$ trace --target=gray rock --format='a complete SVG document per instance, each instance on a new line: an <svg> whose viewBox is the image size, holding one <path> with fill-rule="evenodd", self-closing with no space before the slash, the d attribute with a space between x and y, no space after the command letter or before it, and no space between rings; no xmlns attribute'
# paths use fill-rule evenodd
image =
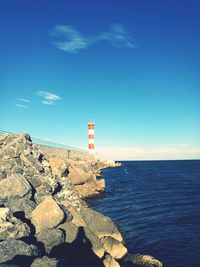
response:
<svg viewBox="0 0 200 267"><path fill-rule="evenodd" d="M57 267L58 265L58 261L54 258L49 258L45 256L44 257L35 259L31 265L31 267Z"/></svg>
<svg viewBox="0 0 200 267"><path fill-rule="evenodd" d="M4 164L3 165L6 170L10 170L14 167L15 163L13 159L9 158L10 159L5 159L4 157Z"/></svg>
<svg viewBox="0 0 200 267"><path fill-rule="evenodd" d="M34 164L30 161L29 160L24 154L21 154L20 157L21 160L26 167L29 167L33 165Z"/></svg>
<svg viewBox="0 0 200 267"><path fill-rule="evenodd" d="M41 164L38 162L37 161L34 165L35 168L41 173L45 172L44 171L44 169L42 165L43 164Z"/></svg>
<svg viewBox="0 0 200 267"><path fill-rule="evenodd" d="M28 176L28 179L33 186L35 188L36 188L42 185L42 181L40 177L38 176L40 175L33 175L35 174L32 175L28 174L31 176Z"/></svg>
<svg viewBox="0 0 200 267"><path fill-rule="evenodd" d="M20 153L18 153L20 152L16 153L14 147L10 146L12 147L9 147L6 151L6 155L10 157L11 158L15 157L19 157Z"/></svg>
<svg viewBox="0 0 200 267"><path fill-rule="evenodd" d="M25 149L23 150L23 154L26 156L30 155L31 151L30 147L28 145L27 149Z"/></svg>
<svg viewBox="0 0 200 267"><path fill-rule="evenodd" d="M30 136L26 134L20 135L14 135L6 134L2 139L3 141L2 148L0 151L0 166L2 166L0 169L0 180L4 179L12 174L20 174L24 176L33 186L33 187L37 187L41 185L48 187L46 192L53 192L57 185L56 179L52 174L49 163L38 147L37 145L33 145L31 141Z"/></svg>
<svg viewBox="0 0 200 267"><path fill-rule="evenodd" d="M39 157L39 161L43 163L41 164L45 167L50 167L50 165L48 161L44 159L43 161L44 155L40 153Z"/></svg>
<svg viewBox="0 0 200 267"><path fill-rule="evenodd" d="M22 166L22 164L20 158L15 158L14 160L15 164L20 165L18 166Z"/></svg>
<svg viewBox="0 0 200 267"><path fill-rule="evenodd" d="M20 198L25 196L30 198L32 195L32 190L30 185L26 179L21 175L17 174L13 175L12 175L0 181L0 199L7 200L8 200L11 198Z"/></svg>
<svg viewBox="0 0 200 267"><path fill-rule="evenodd" d="M28 141L32 142L31 135L30 137L29 133L25 133L21 135L22 137L23 138Z"/></svg>
<svg viewBox="0 0 200 267"><path fill-rule="evenodd" d="M133 254L134 255L130 254L129 254L127 258L127 261L133 263L134 265L146 267L163 267L163 266L162 262L161 262L153 257L149 255Z"/></svg>
<svg viewBox="0 0 200 267"><path fill-rule="evenodd" d="M12 171L11 169L12 174L18 174L23 175L24 171L25 170L21 169L23 168L17 165L15 165L12 169Z"/></svg>
<svg viewBox="0 0 200 267"><path fill-rule="evenodd" d="M27 157L30 162L34 164L34 163L36 160L32 154L29 154L28 157Z"/></svg>
<svg viewBox="0 0 200 267"><path fill-rule="evenodd" d="M21 221L14 217L10 210L7 208L0 208L0 240L19 239L30 235L30 228L26 224L21 222Z"/></svg>
<svg viewBox="0 0 200 267"><path fill-rule="evenodd" d="M7 176L7 175L5 171L6 170L0 170L0 181L6 178Z"/></svg>
<svg viewBox="0 0 200 267"><path fill-rule="evenodd" d="M0 223L6 221L9 216L9 212L10 213L8 208L1 207L0 210Z"/></svg>
<svg viewBox="0 0 200 267"><path fill-rule="evenodd" d="M41 231L36 235L38 241L42 242L43 243L45 247L46 253L50 254L50 253L54 246L55 247L63 243L64 243L65 239L63 231L62 231L59 229L45 229Z"/></svg>
<svg viewBox="0 0 200 267"><path fill-rule="evenodd" d="M36 192L34 196L34 199L37 204L39 204L44 201L47 196L51 196L51 193L48 191L47 190L45 187L45 186L42 185L40 186L37 188L36 187Z"/></svg>
<svg viewBox="0 0 200 267"><path fill-rule="evenodd" d="M77 237L78 231L78 227L73 224L74 223L69 222L65 222L65 223L58 226L58 228L64 230L65 232L65 242L70 244L70 243L74 242Z"/></svg>
<svg viewBox="0 0 200 267"><path fill-rule="evenodd" d="M25 217L28 219L31 219L31 215L32 211L36 208L36 203L32 201L25 198L20 198L22 199L16 200L18 201L11 199L9 201L5 203L5 206L9 208L12 212L13 213L19 212L23 212Z"/></svg>
<svg viewBox="0 0 200 267"><path fill-rule="evenodd" d="M20 240L6 240L8 241L4 241L0 242L0 263L5 263L8 261L12 260L15 256L19 255L30 256L38 256L38 249L33 245L29 245L24 242Z"/></svg>

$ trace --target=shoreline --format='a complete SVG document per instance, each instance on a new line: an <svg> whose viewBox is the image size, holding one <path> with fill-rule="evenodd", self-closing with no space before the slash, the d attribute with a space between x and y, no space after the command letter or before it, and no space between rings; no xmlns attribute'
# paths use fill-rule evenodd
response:
<svg viewBox="0 0 200 267"><path fill-rule="evenodd" d="M69 152L54 148L50 148L33 144L28 134L19 135L3 134L0 138L0 240L0 264L9 264L22 267L63 266L77 267L102 266L108 267L133 266L163 266L160 262L150 256L138 255L129 255L122 236L114 222L108 217L90 208L85 200L90 197L95 197L105 191L105 182L100 173L106 168L120 166L116 162L98 159L88 154L83 154L73 151Z"/></svg>

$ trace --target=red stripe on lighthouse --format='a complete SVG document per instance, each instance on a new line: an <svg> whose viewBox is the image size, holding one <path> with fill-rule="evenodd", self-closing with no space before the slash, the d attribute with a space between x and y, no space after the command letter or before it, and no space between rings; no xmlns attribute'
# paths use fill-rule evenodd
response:
<svg viewBox="0 0 200 267"><path fill-rule="evenodd" d="M95 129L94 128L94 124L92 123L91 125L89 122L88 127L88 129L91 130Z"/></svg>
<svg viewBox="0 0 200 267"><path fill-rule="evenodd" d="M94 139L94 134L89 134L88 137L90 139Z"/></svg>
<svg viewBox="0 0 200 267"><path fill-rule="evenodd" d="M94 149L94 144L89 144L88 147L90 149Z"/></svg>

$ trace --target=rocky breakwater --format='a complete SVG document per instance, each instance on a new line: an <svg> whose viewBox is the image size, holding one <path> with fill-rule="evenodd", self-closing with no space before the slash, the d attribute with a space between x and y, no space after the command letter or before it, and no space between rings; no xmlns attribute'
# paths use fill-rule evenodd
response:
<svg viewBox="0 0 200 267"><path fill-rule="evenodd" d="M83 198L93 197L97 196L105 190L105 181L101 177L101 170L102 170L108 167L112 167L119 166L119 164L112 161L106 161L84 152L71 151L62 149L48 147L42 146L42 150L48 158L50 164L54 175L57 177L64 188L66 185L66 177L71 183L73 187L73 191L74 191L78 194L80 198L85 199Z"/></svg>
<svg viewBox="0 0 200 267"><path fill-rule="evenodd" d="M13 135L5 134L0 136L0 266L9 267L29 267L63 266L76 267L96 267L100 266L111 267L117 267L124 264L128 266L135 266L136 262L142 266L163 266L161 265L145 265L141 258L137 262L137 255L134 257L127 257L127 250L124 245L122 236L114 222L109 218L93 210L82 200L80 196L85 197L89 195L94 195L103 190L104 186L103 182L99 183L96 179L100 169L106 166L106 163L95 159L89 159L85 160L83 156L77 158L73 157L61 158L52 157L48 152L46 156L37 145L32 143L30 136L28 134L20 135ZM88 187L81 192L80 186L84 186L86 183ZM95 185L98 189L94 189Z"/></svg>

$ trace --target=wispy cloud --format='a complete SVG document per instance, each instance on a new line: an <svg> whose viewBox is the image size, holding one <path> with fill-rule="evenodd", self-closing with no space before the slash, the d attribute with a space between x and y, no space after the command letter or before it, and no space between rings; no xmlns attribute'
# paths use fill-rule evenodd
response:
<svg viewBox="0 0 200 267"><path fill-rule="evenodd" d="M132 36L124 27L122 24L112 24L110 25L110 29L108 32L104 32L100 34L97 37L97 41L103 40L111 42L112 45L119 47L123 47L136 48L136 46Z"/></svg>
<svg viewBox="0 0 200 267"><path fill-rule="evenodd" d="M27 106L23 104L15 103L15 106L19 108L27 108Z"/></svg>
<svg viewBox="0 0 200 267"><path fill-rule="evenodd" d="M24 103L30 103L30 100L23 98L18 98L17 100Z"/></svg>
<svg viewBox="0 0 200 267"><path fill-rule="evenodd" d="M42 98L42 103L46 105L53 105L56 101L61 100L61 97L55 94L45 91L38 91L37 94L39 96Z"/></svg>
<svg viewBox="0 0 200 267"><path fill-rule="evenodd" d="M122 24L116 24L112 24L111 23L108 31L98 33L97 35L85 36L73 26L71 25L57 25L53 28L50 31L50 35L54 37L63 38L64 36L64 41L58 41L54 42L54 45L58 48L66 52L71 53L76 53L80 51L81 50L86 49L90 46L98 42L102 41L111 43L113 46L117 47L121 47L136 48L135 42L131 34L126 30Z"/></svg>
<svg viewBox="0 0 200 267"><path fill-rule="evenodd" d="M59 37L63 36L67 39L65 41L61 42L54 42L54 43L57 47L58 48L65 51L65 52L74 53L82 49L86 49L87 48L89 44L87 38L84 37L74 26L68 25L57 25L50 31L50 35L55 36L59 36Z"/></svg>
<svg viewBox="0 0 200 267"><path fill-rule="evenodd" d="M14 101L14 105L18 108L27 108L30 102L30 100L23 98L18 98Z"/></svg>

